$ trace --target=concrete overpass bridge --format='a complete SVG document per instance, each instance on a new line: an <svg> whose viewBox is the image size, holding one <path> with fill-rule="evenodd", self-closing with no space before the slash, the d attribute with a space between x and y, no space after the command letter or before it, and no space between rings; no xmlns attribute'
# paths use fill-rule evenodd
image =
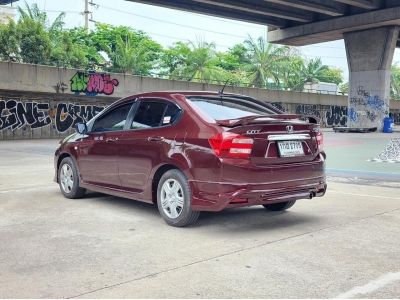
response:
<svg viewBox="0 0 400 300"><path fill-rule="evenodd" d="M296 46L301 46L341 39L345 40L346 51L350 75L350 85L348 101L348 126L354 128L383 127L383 118L387 115L390 98L390 69L395 48L400 46L399 37L400 15L400 0L395 0L126 0L137 2L238 20L260 24L268 26L268 42Z"/></svg>

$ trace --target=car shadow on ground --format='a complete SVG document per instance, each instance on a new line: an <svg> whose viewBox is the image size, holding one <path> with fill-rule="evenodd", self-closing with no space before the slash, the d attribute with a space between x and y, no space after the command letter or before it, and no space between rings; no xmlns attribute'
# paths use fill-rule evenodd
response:
<svg viewBox="0 0 400 300"><path fill-rule="evenodd" d="M232 209L227 209L223 211L214 213L208 212L203 212L198 221L199 222L193 226L210 227L217 226L220 230L233 231L239 233L243 233L250 230L254 231L255 230L272 230L309 225L320 223L321 218L319 216L302 212L297 212L295 207L287 211L279 212L274 212L268 211L261 206L254 206Z"/></svg>
<svg viewBox="0 0 400 300"><path fill-rule="evenodd" d="M251 230L275 230L285 228L316 224L321 222L321 218L311 213L297 212L295 206L288 211L280 212L274 212L268 211L261 206L254 206L252 207L232 208L224 210L220 212L202 212L197 222L191 226L187 227L190 230L196 230L206 228L208 229L213 228L217 231L244 232ZM162 218L159 214L157 207L151 204L124 198L111 196L99 193L88 192L83 199L90 199L93 201L100 202L108 206L113 206L109 209L122 209L126 214L127 210L132 212L132 215L139 214L145 217L148 217L150 222L153 222L157 217L160 221Z"/></svg>

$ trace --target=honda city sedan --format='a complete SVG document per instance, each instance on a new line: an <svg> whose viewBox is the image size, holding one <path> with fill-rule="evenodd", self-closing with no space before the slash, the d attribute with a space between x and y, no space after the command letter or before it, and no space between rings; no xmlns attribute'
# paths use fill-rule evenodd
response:
<svg viewBox="0 0 400 300"><path fill-rule="evenodd" d="M55 154L55 181L59 183L62 194L68 198L81 198L87 189L94 191L155 204L164 220L172 226L184 226L194 223L198 218L201 211L220 211L226 208L260 205L271 211L281 211L290 208L297 200L323 196L326 190L325 169L326 156L323 150L323 137L317 120L312 117L283 113L269 103L241 95L212 92L177 92L157 92L138 94L116 101L88 122L76 124L77 132L62 140Z"/></svg>

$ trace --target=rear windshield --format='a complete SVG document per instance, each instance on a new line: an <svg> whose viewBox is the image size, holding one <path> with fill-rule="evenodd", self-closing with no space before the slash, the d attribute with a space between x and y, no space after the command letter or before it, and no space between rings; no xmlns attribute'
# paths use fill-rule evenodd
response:
<svg viewBox="0 0 400 300"><path fill-rule="evenodd" d="M224 99L214 98L200 98L192 97L188 99L191 104L198 110L203 114L215 120L235 119L249 116L271 114L277 114L269 109L260 105L251 102L247 100L223 98Z"/></svg>

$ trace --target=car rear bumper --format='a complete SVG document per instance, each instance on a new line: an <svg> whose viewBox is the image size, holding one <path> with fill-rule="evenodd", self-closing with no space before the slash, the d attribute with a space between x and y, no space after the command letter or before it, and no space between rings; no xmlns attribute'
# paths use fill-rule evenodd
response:
<svg viewBox="0 0 400 300"><path fill-rule="evenodd" d="M208 182L190 181L192 192L192 206L194 210L205 211L220 211L226 208L259 205L282 202L293 200L306 199L310 199L314 197L320 197L325 194L327 187L324 176L320 177L310 178L286 182L277 182L262 184L242 184L222 182Z"/></svg>

